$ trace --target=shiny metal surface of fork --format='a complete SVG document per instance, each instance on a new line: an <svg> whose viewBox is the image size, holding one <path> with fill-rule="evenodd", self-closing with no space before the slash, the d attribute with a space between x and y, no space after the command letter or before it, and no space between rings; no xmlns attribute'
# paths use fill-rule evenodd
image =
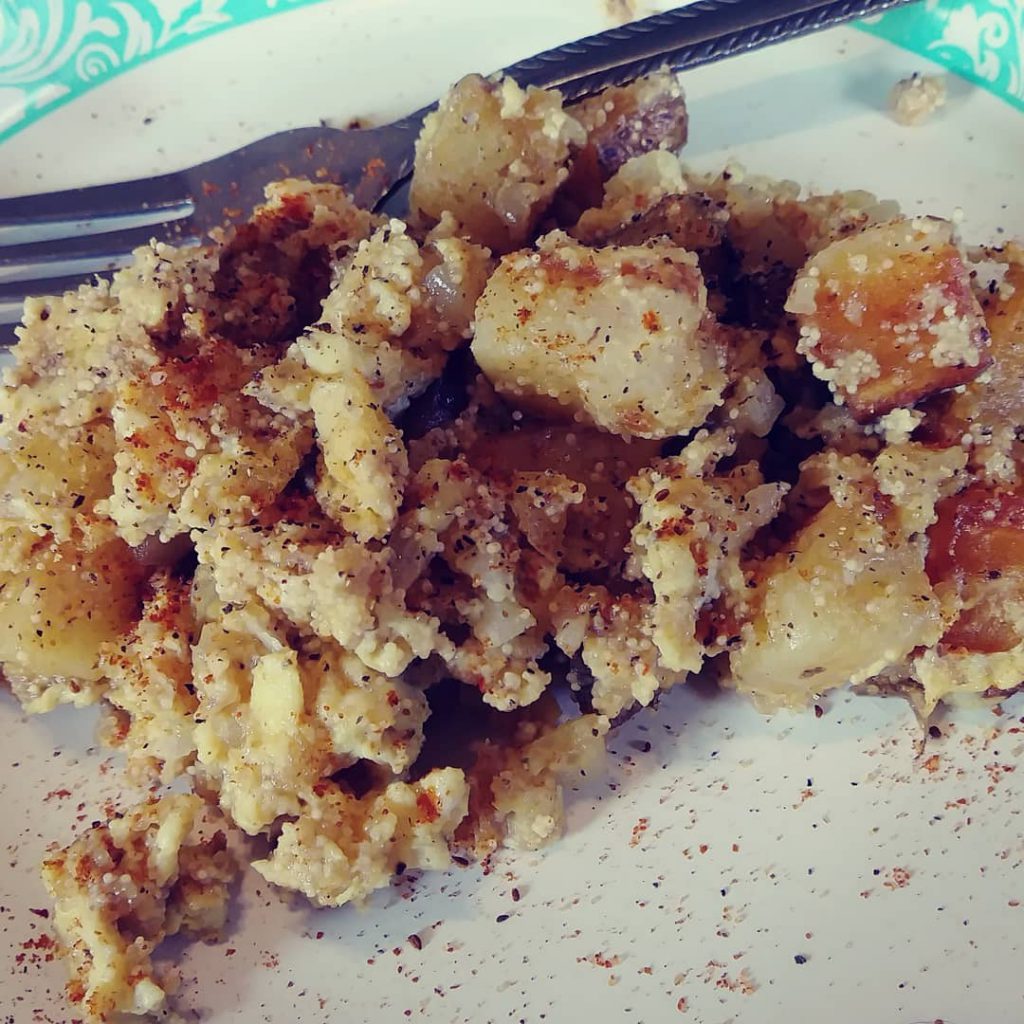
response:
<svg viewBox="0 0 1024 1024"><path fill-rule="evenodd" d="M266 183L288 176L339 182L366 208L376 208L411 174L415 141L430 106L387 126L365 129L302 128L272 135L225 155L184 170L134 181L0 200L0 330L18 321L25 296L58 293L77 286L87 275L110 272L130 262L133 249L154 239L179 243L196 243L213 228L241 220L262 200ZM503 71L524 86L559 87L567 100L575 100L606 87L624 83L664 65L684 70L900 5L907 0L702 0L574 42L526 59Z"/></svg>

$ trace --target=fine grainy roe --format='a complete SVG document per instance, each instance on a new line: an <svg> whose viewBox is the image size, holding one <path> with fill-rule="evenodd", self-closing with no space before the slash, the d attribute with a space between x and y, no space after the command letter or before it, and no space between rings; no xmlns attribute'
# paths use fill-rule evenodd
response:
<svg viewBox="0 0 1024 1024"><path fill-rule="evenodd" d="M409 222L362 212L335 185L279 181L249 221L207 247L145 246L112 281L29 302L0 398L0 662L9 687L29 712L99 703L102 741L123 752L136 782L191 786L96 824L43 866L69 965L75 1016L93 1023L168 1009L150 954L166 935L218 929L236 867L223 830L259 852L252 866L268 881L326 907L360 900L407 868L444 868L453 856L545 845L564 828L563 785L600 765L609 728L691 674L705 671L768 707L802 705L843 684L902 691L924 718L943 700L1008 694L1024 681L1024 493L1021 451L1024 253L1019 246L965 251L950 221L910 216L864 192L804 196L798 187L741 174L694 175L672 153L686 140L687 114L676 79L662 73L566 108L559 93L469 77L428 118L418 146Z"/></svg>

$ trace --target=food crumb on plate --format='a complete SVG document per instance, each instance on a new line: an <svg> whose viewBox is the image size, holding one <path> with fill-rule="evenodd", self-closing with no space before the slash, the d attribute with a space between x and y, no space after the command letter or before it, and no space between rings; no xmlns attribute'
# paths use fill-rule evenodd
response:
<svg viewBox="0 0 1024 1024"><path fill-rule="evenodd" d="M889 101L890 115L899 123L906 126L922 125L939 109L945 105L947 98L947 90L944 76L925 75L915 72L910 76L899 81L890 92Z"/></svg>

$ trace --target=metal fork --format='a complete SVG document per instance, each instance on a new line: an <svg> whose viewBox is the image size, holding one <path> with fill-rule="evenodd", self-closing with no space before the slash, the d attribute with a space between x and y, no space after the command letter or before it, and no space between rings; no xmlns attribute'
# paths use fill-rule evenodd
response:
<svg viewBox="0 0 1024 1024"><path fill-rule="evenodd" d="M19 320L25 296L60 293L80 284L86 275L108 273L130 262L133 249L154 239L193 244L212 228L241 220L262 198L265 184L289 175L344 184L361 206L399 211L401 185L411 174L415 140L431 105L387 126L365 129L304 128L275 134L215 159L181 171L120 183L0 200L0 329ZM503 71L523 86L558 87L569 101L633 79L667 64L676 71L694 67L900 5L902 0L701 0L695 3L570 43L523 60Z"/></svg>

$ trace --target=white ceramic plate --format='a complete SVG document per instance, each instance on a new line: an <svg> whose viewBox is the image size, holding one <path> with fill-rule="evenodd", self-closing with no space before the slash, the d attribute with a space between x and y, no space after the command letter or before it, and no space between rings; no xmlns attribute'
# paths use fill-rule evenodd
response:
<svg viewBox="0 0 1024 1024"><path fill-rule="evenodd" d="M180 1004L210 1024L361 1021L608 1021L781 1022L982 1024L1023 1019L1024 888L1020 703L1009 700L1001 717L988 710L955 712L921 755L918 729L903 703L835 697L823 716L783 713L767 719L735 697L686 686L629 724L614 740L609 775L573 792L566 839L542 855L501 855L486 875L477 866L403 881L360 909L320 912L277 895L250 873L226 940L184 951ZM609 24L600 0L488 4L466 0L335 0L232 29L141 65L50 113L0 146L0 191L7 194L125 177L192 163L270 131L326 118L395 116L428 100L462 72L494 67ZM883 115L884 95L895 80L928 63L853 29L842 29L686 75L692 115L691 161L707 169L736 157L751 169L829 188L862 187L901 200L910 211L964 212L963 234L974 241L1024 233L1019 204L1024 117L990 94L954 80L948 107L923 128L901 129ZM37 866L46 848L97 817L105 799L120 797L117 762L92 746L92 715L68 710L26 721L8 694L0 694L0 835L6 860L0 892L0 943L9 958L0 975L0 1020L7 1024L72 1021L62 997L63 971L39 941L50 932Z"/></svg>

